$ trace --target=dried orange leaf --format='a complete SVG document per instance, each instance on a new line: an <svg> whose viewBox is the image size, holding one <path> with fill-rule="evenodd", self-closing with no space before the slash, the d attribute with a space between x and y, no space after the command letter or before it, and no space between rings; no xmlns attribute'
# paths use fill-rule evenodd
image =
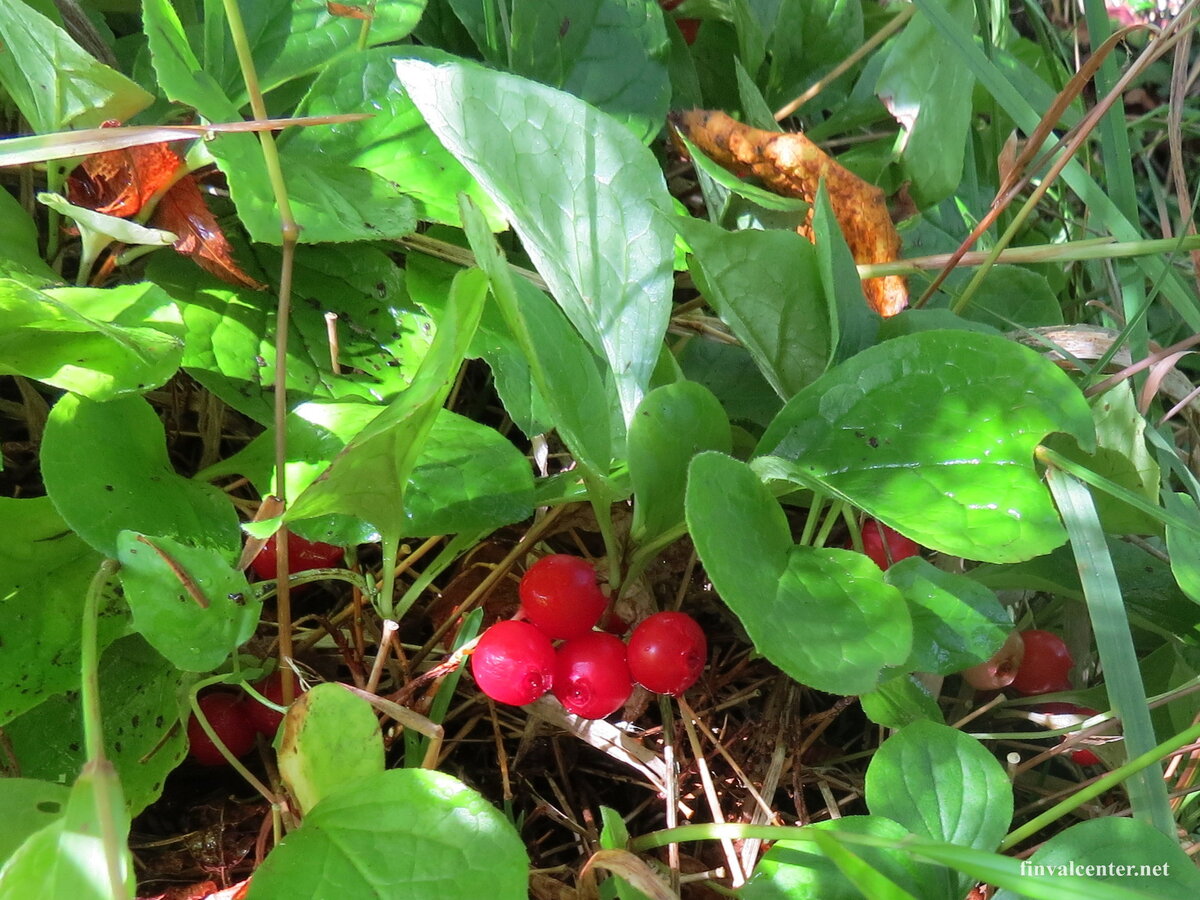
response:
<svg viewBox="0 0 1200 900"><path fill-rule="evenodd" d="M183 161L165 142L97 153L87 156L67 179L67 195L71 204L118 217L130 217L139 213L150 198L171 182Z"/></svg>
<svg viewBox="0 0 1200 900"><path fill-rule="evenodd" d="M372 20L373 16L370 12L357 6L334 2L326 2L327 10L330 15L368 21Z"/></svg>
<svg viewBox="0 0 1200 900"><path fill-rule="evenodd" d="M232 250L215 218L204 202L194 175L188 174L175 183L159 202L151 219L153 226L178 234L179 239L173 246L176 251L192 257L198 265L225 281L237 285L259 290L266 288L242 270L232 259Z"/></svg>
<svg viewBox="0 0 1200 900"><path fill-rule="evenodd" d="M720 111L693 110L674 114L673 121L683 134L714 161L740 176L755 175L772 192L812 202L823 178L830 198L832 209L857 264L891 262L899 257L901 241L889 214L883 191L843 167L802 134L770 132L746 126ZM883 317L898 314L908 303L907 283L901 275L864 279L863 288L870 306ZM806 224L797 230L812 240L811 212Z"/></svg>

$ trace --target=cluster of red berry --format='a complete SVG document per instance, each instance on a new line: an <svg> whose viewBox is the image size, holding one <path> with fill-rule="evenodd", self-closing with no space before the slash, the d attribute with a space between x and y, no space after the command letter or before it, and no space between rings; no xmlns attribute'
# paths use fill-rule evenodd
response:
<svg viewBox="0 0 1200 900"><path fill-rule="evenodd" d="M597 584L595 570L585 559L558 553L538 560L522 578L519 591L523 620L507 620L492 625L481 637L471 657L471 672L482 691L496 701L514 705L529 704L551 690L568 711L585 718L603 718L620 708L630 696L635 681L651 691L678 696L697 680L705 663L708 642L696 621L684 613L664 612L649 616L634 629L627 646L616 633L594 630L609 602ZM626 630L623 621L615 629Z"/></svg>
<svg viewBox="0 0 1200 900"><path fill-rule="evenodd" d="M243 692L220 688L204 694L197 699L200 709L219 739L235 757L241 757L253 748L257 734L262 734L269 739L273 738L283 718L283 714ZM190 756L198 763L207 766L225 765L227 761L202 727L196 716L192 714L187 729ZM257 691L272 702L282 705L283 696L281 675L278 671L253 686Z"/></svg>

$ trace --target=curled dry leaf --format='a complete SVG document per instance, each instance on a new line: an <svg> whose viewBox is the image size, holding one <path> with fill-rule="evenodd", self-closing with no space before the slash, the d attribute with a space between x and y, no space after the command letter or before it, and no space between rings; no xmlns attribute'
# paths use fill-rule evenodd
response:
<svg viewBox="0 0 1200 900"><path fill-rule="evenodd" d="M160 195L150 220L151 226L172 232L178 236L174 249L193 258L200 266L225 281L258 290L266 288L242 270L233 260L231 248L215 218L204 202L194 175L183 172L183 159L163 141L87 155L67 179L67 199L74 205L121 218L136 217ZM110 120L104 127L115 127L120 124Z"/></svg>
<svg viewBox="0 0 1200 900"><path fill-rule="evenodd" d="M900 239L890 216L882 190L865 181L836 162L803 134L771 132L749 127L719 111L695 110L673 114L673 123L694 144L716 162L739 176L756 175L771 192L812 202L822 178L825 182L832 208L855 262L861 264L890 262L899 258ZM886 276L863 280L863 289L870 306L883 317L895 315L908 305L907 281L901 276ZM812 240L811 215L799 231Z"/></svg>

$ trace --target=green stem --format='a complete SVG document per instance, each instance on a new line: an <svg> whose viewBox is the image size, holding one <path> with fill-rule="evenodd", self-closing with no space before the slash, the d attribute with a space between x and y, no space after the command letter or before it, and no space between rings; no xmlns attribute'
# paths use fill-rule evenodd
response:
<svg viewBox="0 0 1200 900"><path fill-rule="evenodd" d="M1064 243L1007 248L994 257L995 264L1030 264L1124 258L1186 252L1200 248L1200 235L1185 235L1177 238L1125 241L1115 241L1108 238L1100 238ZM950 254L939 254L874 264L862 264L857 267L861 279L891 275L915 275L927 270L941 269L950 260ZM975 251L964 254L959 264L964 267L982 266L994 256L990 251Z"/></svg>
<svg viewBox="0 0 1200 900"><path fill-rule="evenodd" d="M1009 833L998 847L998 851L1003 853L1067 814L1115 787L1131 776L1158 763L1183 747L1200 739L1200 723L1131 760L1119 768L1078 789L1070 796L1055 806Z"/></svg>
<svg viewBox="0 0 1200 900"><path fill-rule="evenodd" d="M608 564L608 580L614 595L619 591L621 583L621 552L613 526L610 494L603 479L598 477L585 466L579 465L587 490L587 494L604 541Z"/></svg>
<svg viewBox="0 0 1200 900"><path fill-rule="evenodd" d="M120 828L114 816L114 803L124 803L111 789L114 783L119 784L114 768L105 754L99 680L99 619L100 599L106 586L120 567L116 560L104 559L90 583L86 594L81 629L81 703L87 759L83 772L92 774L97 817L100 826L111 898L123 900L129 896L121 874L123 842Z"/></svg>

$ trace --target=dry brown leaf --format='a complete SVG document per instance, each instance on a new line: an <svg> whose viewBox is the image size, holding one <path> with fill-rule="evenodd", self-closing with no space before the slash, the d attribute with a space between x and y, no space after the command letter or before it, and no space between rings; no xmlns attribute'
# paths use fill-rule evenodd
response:
<svg viewBox="0 0 1200 900"><path fill-rule="evenodd" d="M67 179L67 198L72 204L117 217L129 217L138 214L151 197L170 183L182 163L180 157L164 142L87 155ZM104 127L116 127L119 123L111 121L104 123Z"/></svg>
<svg viewBox="0 0 1200 900"><path fill-rule="evenodd" d="M714 161L740 176L755 175L768 190L812 203L822 178L825 182L832 208L855 262L861 264L890 262L899 258L900 239L890 216L883 191L843 167L802 134L771 132L749 127L719 111L695 110L673 114L673 121L684 135ZM907 281L901 276L886 276L863 280L863 289L870 306L883 317L895 315L908 305ZM808 222L798 230L812 240L811 213Z"/></svg>
<svg viewBox="0 0 1200 900"><path fill-rule="evenodd" d="M225 281L258 290L266 287L258 282L241 269L232 258L232 250L215 218L206 205L194 176L189 173L175 183L159 202L151 219L152 226L175 233L179 238L173 246L176 251L192 257L198 265Z"/></svg>
<svg viewBox="0 0 1200 900"><path fill-rule="evenodd" d="M371 21L374 17L369 11L357 6L334 2L326 2L327 10L330 15L367 21Z"/></svg>

